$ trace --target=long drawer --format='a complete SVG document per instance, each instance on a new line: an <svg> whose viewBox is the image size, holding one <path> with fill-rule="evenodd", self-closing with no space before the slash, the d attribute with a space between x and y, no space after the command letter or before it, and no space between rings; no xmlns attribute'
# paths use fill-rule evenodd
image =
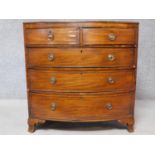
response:
<svg viewBox="0 0 155 155"><path fill-rule="evenodd" d="M135 64L135 49L133 48L82 48L84 49L78 48L29 48L28 51L28 57L27 63L28 61L28 67L133 67Z"/></svg>
<svg viewBox="0 0 155 155"><path fill-rule="evenodd" d="M117 119L117 117L121 116L121 117L129 115L131 112L131 108L134 103L134 93L112 94L88 94L69 93L65 94L65 93L40 94L35 93L31 93L30 99L31 115L35 118L39 118L49 120L57 120L78 121L93 121L91 120L97 121L95 120Z"/></svg>
<svg viewBox="0 0 155 155"><path fill-rule="evenodd" d="M93 92L108 91L129 90L134 90L135 88L135 79L134 70L122 70L102 71L72 71L64 72L66 71L61 71L41 70L37 70L29 69L28 73L29 81L29 89L32 90L50 91L63 92Z"/></svg>

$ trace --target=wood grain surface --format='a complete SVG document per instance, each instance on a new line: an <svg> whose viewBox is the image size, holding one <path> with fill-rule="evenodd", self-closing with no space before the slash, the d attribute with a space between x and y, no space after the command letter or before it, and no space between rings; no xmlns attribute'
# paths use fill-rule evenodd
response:
<svg viewBox="0 0 155 155"><path fill-rule="evenodd" d="M28 122L30 132L34 132L38 124L43 124L48 120L53 121L84 122L103 121L116 120L127 127L129 132L134 131L134 111L136 82L137 62L138 40L138 23L127 22L89 21L83 21L37 22L24 23L24 36L26 71L27 84L28 106L29 115Z"/></svg>
<svg viewBox="0 0 155 155"><path fill-rule="evenodd" d="M103 68L110 67L127 67L131 68L136 65L135 64L135 49L133 48L29 48L28 51L28 59L27 59L29 67L105 67Z"/></svg>

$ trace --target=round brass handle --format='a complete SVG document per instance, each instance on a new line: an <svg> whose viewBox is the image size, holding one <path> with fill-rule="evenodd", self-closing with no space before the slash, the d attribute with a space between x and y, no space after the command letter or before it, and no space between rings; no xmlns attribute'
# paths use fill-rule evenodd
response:
<svg viewBox="0 0 155 155"><path fill-rule="evenodd" d="M51 30L50 32L49 30L48 34L48 38L49 40L53 39L54 36Z"/></svg>
<svg viewBox="0 0 155 155"><path fill-rule="evenodd" d="M53 61L55 58L54 54L48 54L48 59L49 61Z"/></svg>
<svg viewBox="0 0 155 155"><path fill-rule="evenodd" d="M108 77L108 83L113 84L114 82L113 78L112 77Z"/></svg>
<svg viewBox="0 0 155 155"><path fill-rule="evenodd" d="M108 37L110 41L114 41L116 39L116 35L114 33L110 33L109 32Z"/></svg>
<svg viewBox="0 0 155 155"><path fill-rule="evenodd" d="M54 84L55 84L57 80L56 79L55 77L51 77L50 80L51 83Z"/></svg>
<svg viewBox="0 0 155 155"><path fill-rule="evenodd" d="M113 108L111 103L107 103L105 106L106 109L108 110L112 110L112 108Z"/></svg>
<svg viewBox="0 0 155 155"><path fill-rule="evenodd" d="M52 111L55 111L57 106L57 104L55 103L51 103L50 108Z"/></svg>
<svg viewBox="0 0 155 155"><path fill-rule="evenodd" d="M108 54L108 56L107 56L109 61L114 61L115 60L115 56L112 54Z"/></svg>

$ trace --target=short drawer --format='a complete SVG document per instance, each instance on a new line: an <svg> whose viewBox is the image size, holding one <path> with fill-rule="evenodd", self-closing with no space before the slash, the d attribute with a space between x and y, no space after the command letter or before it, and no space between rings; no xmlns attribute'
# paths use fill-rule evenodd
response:
<svg viewBox="0 0 155 155"><path fill-rule="evenodd" d="M28 51L28 61L28 67L133 67L135 64L135 49L131 48L102 48L104 49L96 48L82 48L84 49L76 48L29 48Z"/></svg>
<svg viewBox="0 0 155 155"><path fill-rule="evenodd" d="M61 92L93 92L108 91L129 90L133 90L135 86L135 80L134 71L130 70L118 71L90 71L60 71L40 70L36 70L30 69L28 72L29 82L29 86L30 90L52 91Z"/></svg>
<svg viewBox="0 0 155 155"><path fill-rule="evenodd" d="M31 93L30 98L31 114L33 118L39 118L49 120L80 121L87 121L107 119L117 119L117 117L129 115L131 112L131 108L134 103L134 97L133 93L113 94L88 94L68 93L64 94L60 93L44 94Z"/></svg>
<svg viewBox="0 0 155 155"><path fill-rule="evenodd" d="M83 44L86 45L99 45L106 44L104 45L113 44L136 44L136 33L135 29L130 28L126 29L116 28L83 28Z"/></svg>
<svg viewBox="0 0 155 155"><path fill-rule="evenodd" d="M27 29L25 30L26 44L31 45L35 44L38 45L38 44L43 45L50 44L54 45L59 44L57 45L74 44L79 44L79 30L76 28L49 28L47 29Z"/></svg>

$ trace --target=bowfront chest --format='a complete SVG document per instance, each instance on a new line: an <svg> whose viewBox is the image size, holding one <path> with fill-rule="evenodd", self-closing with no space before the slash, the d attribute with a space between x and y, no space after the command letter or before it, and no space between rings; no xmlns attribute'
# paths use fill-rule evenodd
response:
<svg viewBox="0 0 155 155"><path fill-rule="evenodd" d="M93 122L110 121L115 120L127 127L128 131L133 131L134 119L134 111L135 95L137 60L138 36L138 23L118 22L89 21L75 22L70 22L46 22L24 23L24 30L25 48L27 80L28 108L29 114L28 123L30 132L36 131L35 130L36 125L44 123L48 120L50 121L81 122Z"/></svg>

